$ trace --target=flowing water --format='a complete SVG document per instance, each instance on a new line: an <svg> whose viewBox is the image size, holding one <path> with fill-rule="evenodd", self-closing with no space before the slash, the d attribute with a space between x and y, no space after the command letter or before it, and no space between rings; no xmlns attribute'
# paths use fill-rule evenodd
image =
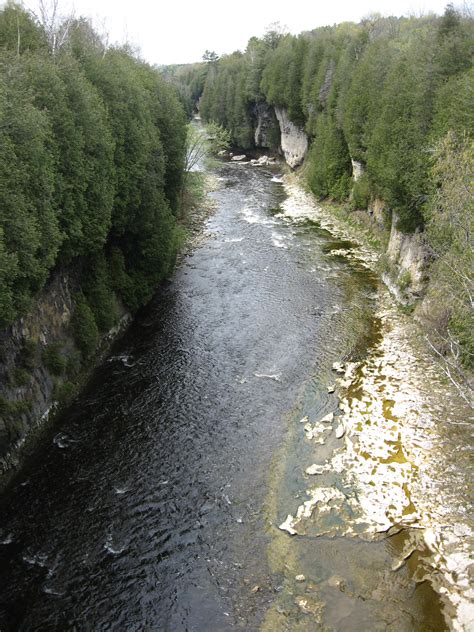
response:
<svg viewBox="0 0 474 632"><path fill-rule="evenodd" d="M307 478L301 465L312 458L313 444L304 440L302 416L320 417L337 409L338 400L328 387L335 380L331 368L334 361L362 359L377 339L379 324L373 313L378 281L361 263L343 256L352 246L310 221L287 218L279 212L286 193L273 170L226 163L217 168L216 214L207 222L208 239L183 263L147 309L143 311L51 435L46 437L0 505L0 630L164 630L168 631L283 630L443 630L440 604L428 582L415 582L407 565L391 572L395 552L403 549L403 532L378 541L346 533L353 516L349 506L296 538L277 527L303 501ZM339 440L334 437L319 446L327 458ZM345 491L334 476L328 484Z"/></svg>

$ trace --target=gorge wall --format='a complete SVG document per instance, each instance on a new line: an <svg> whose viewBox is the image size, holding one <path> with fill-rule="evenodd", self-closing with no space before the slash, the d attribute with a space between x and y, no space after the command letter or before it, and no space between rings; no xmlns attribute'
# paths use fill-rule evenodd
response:
<svg viewBox="0 0 474 632"><path fill-rule="evenodd" d="M281 135L281 149L287 163L290 167L294 168L302 164L306 155L308 148L308 138L304 130L296 126L290 119L285 109L279 107L275 107L275 113L280 127Z"/></svg>
<svg viewBox="0 0 474 632"><path fill-rule="evenodd" d="M286 110L276 106L275 107L264 102L259 102L255 107L253 111L254 123L255 128L254 135L254 142L256 147L265 149L276 150L284 157L286 163L293 169L301 165L305 158L308 150L309 142L308 137L304 130L295 125L290 119Z"/></svg>
<svg viewBox="0 0 474 632"><path fill-rule="evenodd" d="M71 398L93 364L94 357L84 366L82 355L75 341L72 324L74 309L74 294L77 290L77 282L68 271L59 271L54 274L47 285L40 293L32 310L26 315L18 319L0 334L0 476L18 467L21 449L32 435L44 425L60 406ZM118 324L100 338L96 351L103 350L131 318L130 314L117 299Z"/></svg>
<svg viewBox="0 0 474 632"><path fill-rule="evenodd" d="M406 234L397 228L399 218L395 213L391 213L382 199L376 197L370 201L368 212L371 221L380 227L385 224L387 213L390 217L389 237L386 252L387 269L383 274L383 280L398 300L403 303L409 303L423 294L428 280L427 275L428 255L422 239L420 230L416 230L413 234ZM276 149L283 156L287 165L293 169L299 167L304 163L309 147L308 134L291 121L286 110L280 107L274 107L264 102L256 105L253 113L255 129L254 136L255 146L264 149ZM359 182L365 173L364 166L361 162L351 158L352 174L352 183Z"/></svg>

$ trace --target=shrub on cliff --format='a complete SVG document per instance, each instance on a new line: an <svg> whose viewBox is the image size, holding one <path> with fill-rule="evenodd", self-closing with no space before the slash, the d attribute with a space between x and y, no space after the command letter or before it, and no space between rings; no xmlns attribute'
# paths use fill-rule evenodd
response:
<svg viewBox="0 0 474 632"><path fill-rule="evenodd" d="M432 279L429 296L435 300L430 302L430 311L424 318L429 323L428 340L442 362L442 366L450 378L466 391L469 383L461 367L474 369L474 258L473 254L474 216L473 202L474 198L474 143L469 136L459 137L451 131L436 145L431 172L433 192L430 203L425 209L427 227L426 241L433 258L431 275Z"/></svg>
<svg viewBox="0 0 474 632"><path fill-rule="evenodd" d="M72 332L76 344L84 359L89 358L96 350L99 340L99 331L92 311L84 295L81 292L76 295L74 312L71 321Z"/></svg>
<svg viewBox="0 0 474 632"><path fill-rule="evenodd" d="M50 344L44 349L43 354L43 361L46 367L52 375L57 376L62 375L66 367L67 362L66 357L61 354L61 345L57 344Z"/></svg>
<svg viewBox="0 0 474 632"><path fill-rule="evenodd" d="M98 327L99 331L103 333L109 331L116 323L118 318L116 300L113 291L110 278L109 269L107 262L103 253L99 253L88 262L86 275L82 283L83 290L87 299L89 305L94 315L95 321Z"/></svg>
<svg viewBox="0 0 474 632"><path fill-rule="evenodd" d="M355 210L356 209L367 209L369 203L370 193L370 189L368 179L366 174L363 174L358 181L354 182L352 189L351 207Z"/></svg>

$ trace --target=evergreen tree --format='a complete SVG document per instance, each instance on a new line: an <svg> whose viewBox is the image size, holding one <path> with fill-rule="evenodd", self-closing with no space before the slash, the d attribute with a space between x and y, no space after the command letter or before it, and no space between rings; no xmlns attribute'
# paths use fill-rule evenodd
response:
<svg viewBox="0 0 474 632"><path fill-rule="evenodd" d="M135 58L127 49L107 49L86 19L68 23L69 39L53 55L43 28L21 8L9 3L0 13L0 321L3 327L28 310L33 296L41 289L56 266L67 265L73 268L84 295L79 294L77 310L89 322L83 343L84 356L89 356L97 338L94 326L104 331L113 324L115 299L112 294L112 286L135 309L150 298L155 287L169 272L174 261L179 235L172 210L177 214L185 154L186 118L175 89L165 82L159 72ZM111 279L110 271L116 269L118 278ZM57 24L58 31L65 32L64 25Z"/></svg>

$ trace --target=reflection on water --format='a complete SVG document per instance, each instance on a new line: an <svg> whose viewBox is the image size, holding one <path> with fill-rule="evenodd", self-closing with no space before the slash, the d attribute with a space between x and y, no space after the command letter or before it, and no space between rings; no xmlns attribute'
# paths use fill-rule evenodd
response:
<svg viewBox="0 0 474 632"><path fill-rule="evenodd" d="M89 386L42 445L0 507L0 630L45 629L215 631L242 629L295 630L334 629L386 630L441 629L439 607L428 582L417 584L406 564L391 570L406 544L393 535L385 541L365 540L366 523L356 523L358 491L337 472L307 468L328 463L349 432L335 422L340 417L332 363L343 360L363 361L379 325L372 315L378 283L362 262L351 259L352 242L335 238L310 220L282 215L281 203L286 199L281 179L269 170L228 163L218 169L222 187L213 194L218 209L207 225L208 238L183 264L114 349L109 361L97 370ZM323 481L306 512L314 517L314 508L322 509L318 521L307 517L294 529L306 535L291 537L277 526L307 500L306 490L315 479ZM383 411L389 421L397 412L387 396ZM337 414L322 425L332 428L316 428L314 422L331 413Z"/></svg>

